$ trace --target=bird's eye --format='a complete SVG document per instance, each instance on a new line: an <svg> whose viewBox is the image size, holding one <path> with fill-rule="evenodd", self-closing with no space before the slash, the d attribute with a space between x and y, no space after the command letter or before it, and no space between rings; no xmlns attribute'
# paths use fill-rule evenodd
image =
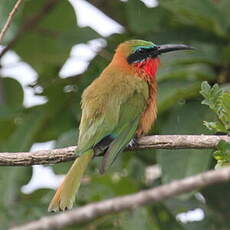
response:
<svg viewBox="0 0 230 230"><path fill-rule="evenodd" d="M143 48L138 48L136 52L141 53L139 54L144 54L145 53L145 49Z"/></svg>

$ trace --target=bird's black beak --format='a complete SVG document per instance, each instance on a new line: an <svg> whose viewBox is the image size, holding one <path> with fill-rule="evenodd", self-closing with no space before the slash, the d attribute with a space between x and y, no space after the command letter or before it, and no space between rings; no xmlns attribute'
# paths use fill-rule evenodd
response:
<svg viewBox="0 0 230 230"><path fill-rule="evenodd" d="M188 45L180 44L164 44L166 45L161 45L157 46L157 50L158 54L159 55L163 53L172 52L170 51L185 50L193 50L194 48Z"/></svg>

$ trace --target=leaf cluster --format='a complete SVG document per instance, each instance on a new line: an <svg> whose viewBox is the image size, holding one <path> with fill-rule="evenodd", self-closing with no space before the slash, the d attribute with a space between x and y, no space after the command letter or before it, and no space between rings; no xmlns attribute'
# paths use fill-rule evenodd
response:
<svg viewBox="0 0 230 230"><path fill-rule="evenodd" d="M217 115L217 121L213 122L209 122L205 121L204 124L207 128L214 132L221 132L225 133L229 132L230 128L230 91L227 91L221 88L216 84L212 87L206 82L203 82L201 86L201 93L205 99L202 102L202 104L208 105L211 110Z"/></svg>
<svg viewBox="0 0 230 230"><path fill-rule="evenodd" d="M230 126L230 91L224 90L226 89L220 88L216 83L212 88L207 82L203 82L201 86L201 93L205 99L202 102L202 104L208 105L211 110L215 113L217 117L216 121L209 122L205 121L204 120L204 125L209 129L215 133L220 133L229 134ZM216 169L217 168L230 164L230 144L224 141L220 141L218 144L217 149L214 153L214 156L217 161Z"/></svg>

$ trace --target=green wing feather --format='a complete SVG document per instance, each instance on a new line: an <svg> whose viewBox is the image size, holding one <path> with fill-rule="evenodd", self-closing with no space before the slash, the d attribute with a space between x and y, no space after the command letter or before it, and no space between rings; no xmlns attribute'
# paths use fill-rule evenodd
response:
<svg viewBox="0 0 230 230"><path fill-rule="evenodd" d="M101 172L103 174L108 167L113 163L119 153L127 146L130 141L135 135L136 130L138 126L139 120L139 116L133 121L128 123L123 127L121 132L119 136L111 143L108 149L105 153L104 156L100 170L100 174Z"/></svg>

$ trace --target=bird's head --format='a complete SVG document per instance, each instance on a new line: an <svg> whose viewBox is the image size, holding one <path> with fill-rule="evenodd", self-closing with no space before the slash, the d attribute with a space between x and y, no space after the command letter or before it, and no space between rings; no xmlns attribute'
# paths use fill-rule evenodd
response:
<svg viewBox="0 0 230 230"><path fill-rule="evenodd" d="M157 45L151 42L142 40L131 40L124 42L119 45L114 56L114 60L121 64L123 64L135 70L141 77L142 75L146 78L150 78L155 77L158 68L159 62L159 57L161 54L173 51L182 50L189 50L193 49L192 47L187 45L181 44L175 44Z"/></svg>

